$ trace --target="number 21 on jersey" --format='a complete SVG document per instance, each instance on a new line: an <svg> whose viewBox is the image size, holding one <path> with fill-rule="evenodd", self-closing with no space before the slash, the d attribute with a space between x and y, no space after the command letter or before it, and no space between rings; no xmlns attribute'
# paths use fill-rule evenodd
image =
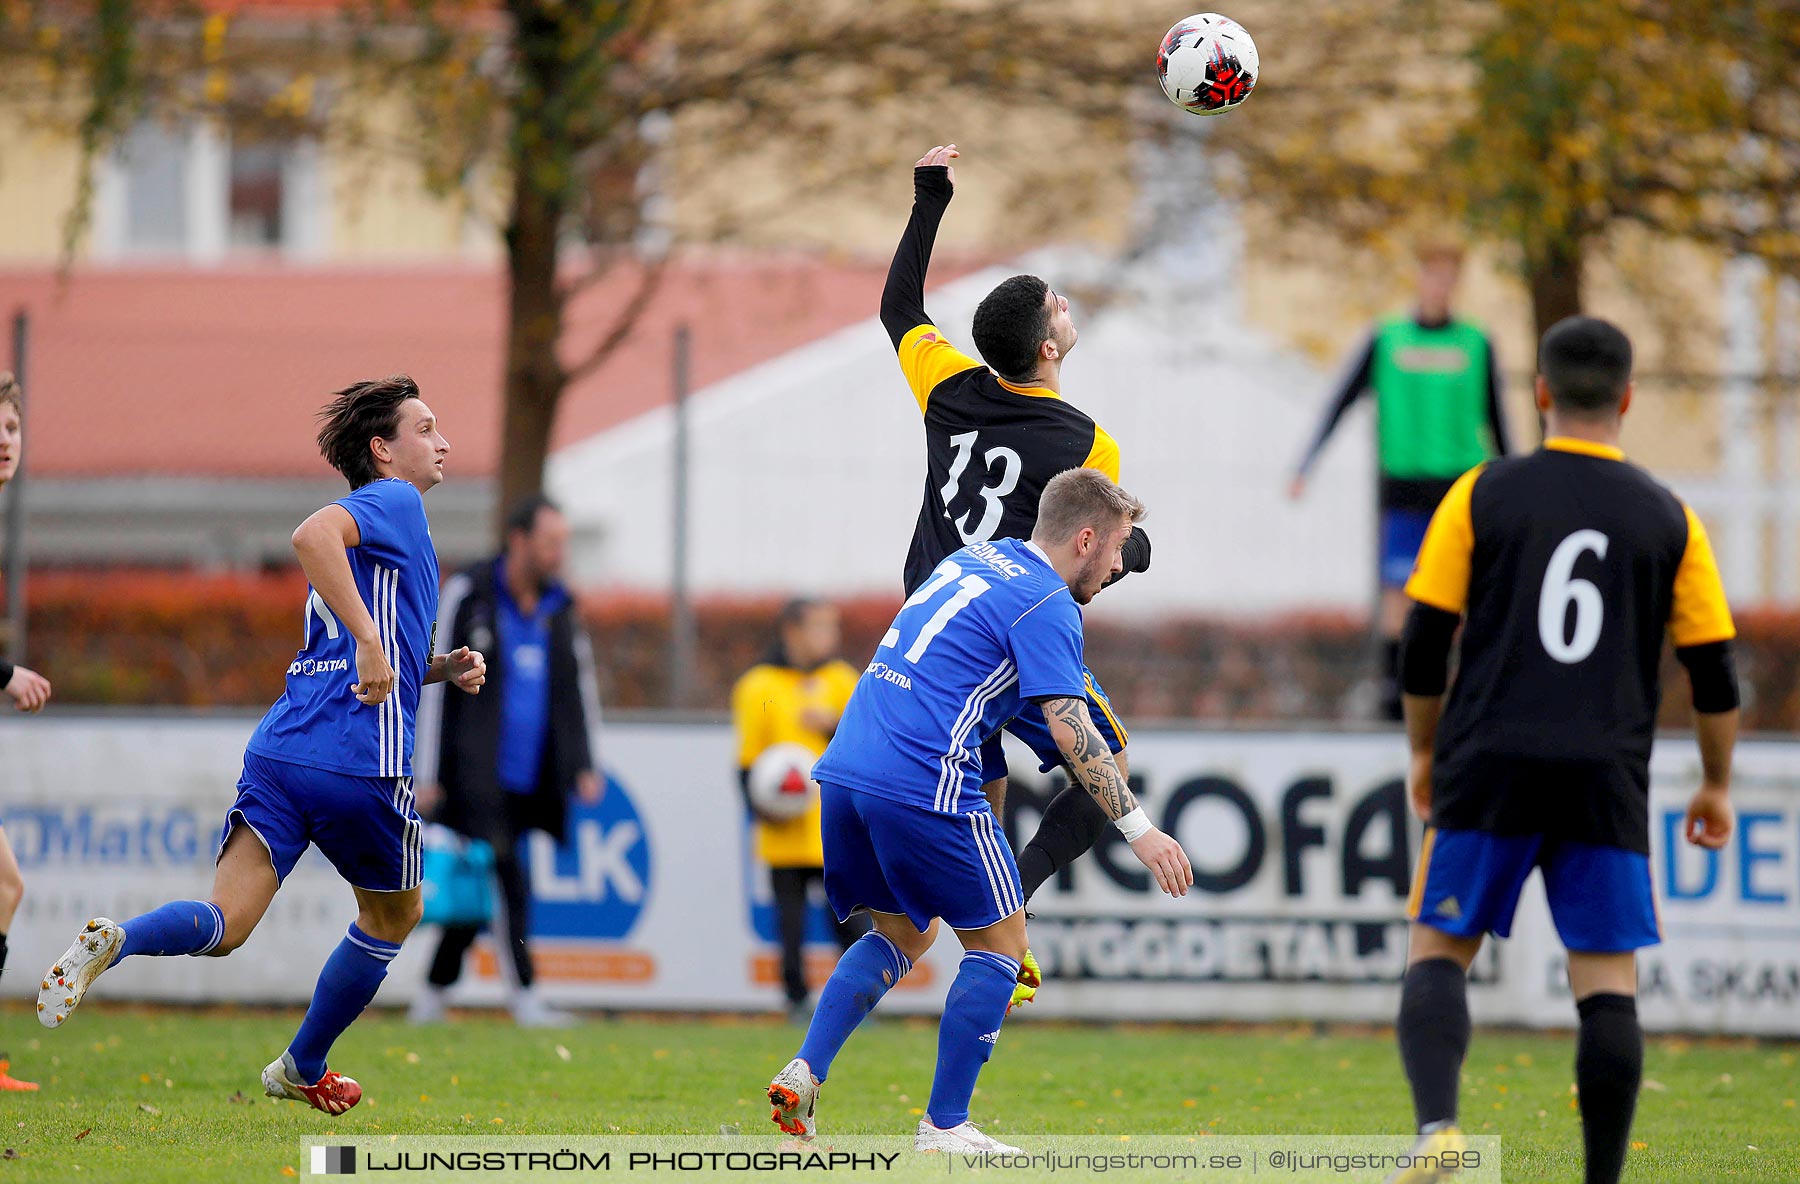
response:
<svg viewBox="0 0 1800 1184"><path fill-rule="evenodd" d="M974 575L964 576L959 565L947 562L939 567L928 581L919 587L904 603L893 627L884 635L879 648L888 649L897 648L902 640L901 625L910 623L906 616L912 610L933 601L954 585L956 591L942 602L919 629L903 655L907 663L916 663L925 654L931 643L956 615L975 599L989 590L991 586L985 579Z"/></svg>

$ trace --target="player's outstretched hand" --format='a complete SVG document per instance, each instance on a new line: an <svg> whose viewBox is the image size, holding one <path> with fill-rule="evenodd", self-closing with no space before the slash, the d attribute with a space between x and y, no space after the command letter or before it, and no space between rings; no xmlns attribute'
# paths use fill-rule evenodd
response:
<svg viewBox="0 0 1800 1184"><path fill-rule="evenodd" d="M1153 828L1130 843L1134 854L1153 875L1160 889L1173 897L1184 896L1194 882L1190 862L1178 842L1158 828Z"/></svg>
<svg viewBox="0 0 1800 1184"><path fill-rule="evenodd" d="M950 162L961 155L954 144L935 146L915 163L915 167L945 166L948 171L948 179L953 186L955 181L954 167Z"/></svg>
<svg viewBox="0 0 1800 1184"><path fill-rule="evenodd" d="M16 666L3 691L13 700L18 711L32 713L41 710L51 697L52 691L50 682L38 673L22 666Z"/></svg>
<svg viewBox="0 0 1800 1184"><path fill-rule="evenodd" d="M1690 844L1714 850L1723 849L1733 829L1734 813L1726 785L1703 784L1691 800L1686 811L1683 834Z"/></svg>
<svg viewBox="0 0 1800 1184"><path fill-rule="evenodd" d="M467 693L476 694L485 682L486 669L484 655L464 645L446 656L445 677L457 687Z"/></svg>
<svg viewBox="0 0 1800 1184"><path fill-rule="evenodd" d="M395 671L387 659L378 638L369 640L359 640L357 644L356 659L358 681L351 688L354 696L361 702L368 705L377 705L383 702L392 691L396 677Z"/></svg>

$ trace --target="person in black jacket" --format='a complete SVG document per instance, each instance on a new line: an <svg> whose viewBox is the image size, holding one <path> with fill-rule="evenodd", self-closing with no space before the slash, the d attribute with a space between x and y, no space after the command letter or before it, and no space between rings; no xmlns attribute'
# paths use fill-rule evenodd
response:
<svg viewBox="0 0 1800 1184"><path fill-rule="evenodd" d="M469 838L484 840L493 848L504 907L495 918L495 939L510 952L515 1020L524 1026L556 1026L570 1018L545 1006L533 990L534 971L528 946L530 886L517 854L519 836L536 829L562 841L571 788L588 804L599 800L603 785L589 739L600 717L591 645L561 579L570 532L562 512L546 498L535 494L518 505L507 517L505 552L458 573L445 587L439 616L440 646L471 644L489 656L486 695L446 697L429 688L420 708L414 767L422 806L436 803L436 820ZM434 1022L444 1016L444 991L456 982L477 928L451 926L444 931L423 993L411 1009L414 1022Z"/></svg>
<svg viewBox="0 0 1800 1184"><path fill-rule="evenodd" d="M10 481L17 471L22 451L23 435L19 385L10 372L0 372L0 488ZM0 823L0 974L4 971L7 952L7 934L23 896L24 888L21 871ZM11 698L19 711L34 712L40 710L51 696L51 684L38 673L0 658L0 692ZM0 1091L35 1091L37 1084L16 1080L9 1075L7 1060L0 1058Z"/></svg>

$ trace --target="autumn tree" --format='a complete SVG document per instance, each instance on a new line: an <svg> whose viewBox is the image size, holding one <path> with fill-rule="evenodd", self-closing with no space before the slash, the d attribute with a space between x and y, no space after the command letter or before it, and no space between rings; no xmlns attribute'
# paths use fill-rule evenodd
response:
<svg viewBox="0 0 1800 1184"><path fill-rule="evenodd" d="M1461 223L1470 237L1503 246L1528 286L1537 331L1582 308L1583 265L1613 230L1627 225L1764 259L1777 270L1800 275L1800 0L1722 0L1706 5L1654 0L1350 0L1329 4L1268 4L1246 17L1263 47L1264 78L1256 120L1222 120L1217 142L1237 159L1245 185L1283 217L1354 239L1385 235L1422 217Z"/></svg>
<svg viewBox="0 0 1800 1184"><path fill-rule="evenodd" d="M343 136L375 152L407 154L437 191L491 194L509 279L500 505L538 488L559 405L571 382L597 367L624 341L657 288L669 242L653 216L658 162L685 125L789 156L813 186L851 183L925 145L881 143L842 134L845 126L912 126L897 111L1015 110L1027 113L1014 175L1022 190L1013 233L1050 232L1082 210L1105 154L1057 154L1029 133L1054 124L1066 139L1121 144L1130 136L1134 91L1148 87L1153 44L1123 6L1074 2L1041 6L1029 21L997 0L782 3L775 0L346 0L322 16L274 27L254 10L229 20L213 1L101 0L92 5L12 0L0 8L0 74L23 84L0 87L8 101L36 100L71 123L80 135L87 171L69 223L72 248L88 212L92 163L145 115L215 117ZM599 283L626 294L610 324L592 341L570 341L566 328L570 303ZM359 111L376 97L403 98L416 116L402 141L359 122ZM1059 189L1056 202L1038 199L1048 169Z"/></svg>

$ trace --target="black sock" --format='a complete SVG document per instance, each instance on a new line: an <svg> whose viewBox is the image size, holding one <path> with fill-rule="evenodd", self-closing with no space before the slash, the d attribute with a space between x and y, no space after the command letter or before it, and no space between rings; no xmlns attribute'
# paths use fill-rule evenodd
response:
<svg viewBox="0 0 1800 1184"><path fill-rule="evenodd" d="M1621 1175L1642 1074L1643 1040L1634 997L1615 994L1595 994L1577 1003L1580 1021L1576 1060L1576 1074L1586 1153L1586 1184L1615 1184Z"/></svg>
<svg viewBox="0 0 1800 1184"><path fill-rule="evenodd" d="M0 975L3 975L8 951L7 936L5 933L0 933Z"/></svg>
<svg viewBox="0 0 1800 1184"><path fill-rule="evenodd" d="M1037 831L1017 859L1025 898L1028 902L1035 892L1046 880L1092 848L1110 822L1104 811L1084 789L1072 784L1063 789L1047 806Z"/></svg>
<svg viewBox="0 0 1800 1184"><path fill-rule="evenodd" d="M1466 973L1460 965L1446 957L1420 961L1409 968L1405 976L1396 1033L1402 1059L1412 1090L1419 1128L1452 1121L1456 1118L1460 1073L1470 1040L1471 1022L1467 1004Z"/></svg>
<svg viewBox="0 0 1800 1184"><path fill-rule="evenodd" d="M1402 646L1399 639L1384 639L1382 646L1381 708L1383 718L1396 721L1404 719L1401 693L1401 656Z"/></svg>

